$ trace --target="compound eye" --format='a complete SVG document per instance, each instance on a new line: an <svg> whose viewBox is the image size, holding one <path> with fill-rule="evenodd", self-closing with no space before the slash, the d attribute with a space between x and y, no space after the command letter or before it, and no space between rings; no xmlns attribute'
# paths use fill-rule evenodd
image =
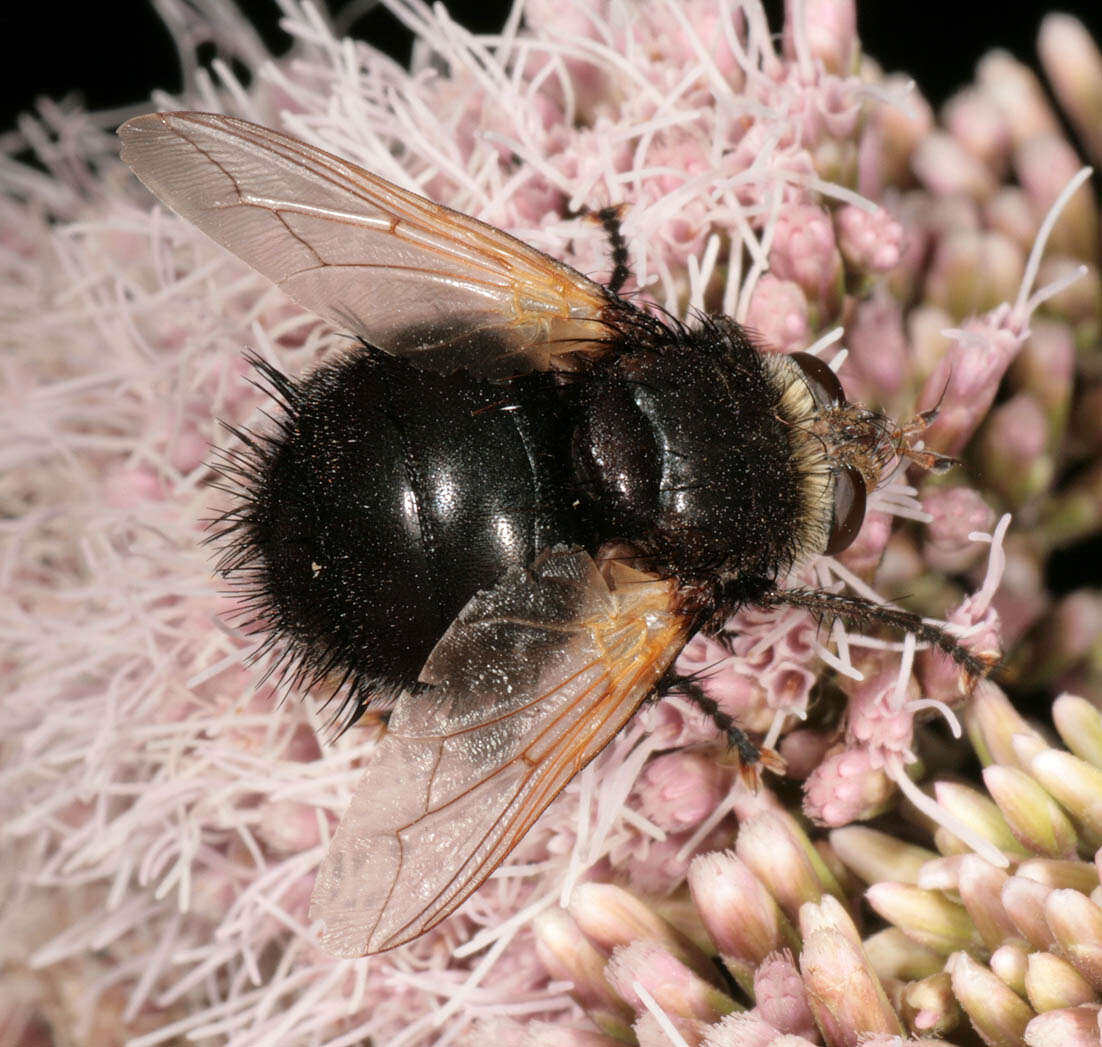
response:
<svg viewBox="0 0 1102 1047"><path fill-rule="evenodd" d="M850 465L837 470L835 477L833 520L825 554L834 555L849 547L856 537L862 525L866 508L866 488L863 478L857 469Z"/></svg>
<svg viewBox="0 0 1102 1047"><path fill-rule="evenodd" d="M844 391L835 373L826 362L808 353L798 352L789 355L800 367L806 382L818 406L827 407L846 402Z"/></svg>

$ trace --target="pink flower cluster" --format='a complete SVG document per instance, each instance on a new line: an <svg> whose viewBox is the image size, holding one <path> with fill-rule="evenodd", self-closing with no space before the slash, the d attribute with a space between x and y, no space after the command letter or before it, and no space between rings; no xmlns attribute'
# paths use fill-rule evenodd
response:
<svg viewBox="0 0 1102 1047"><path fill-rule="evenodd" d="M186 1039L226 1044L472 1043L496 1026L501 1043L667 1043L656 992L670 984L716 1032L708 1044L805 1043L836 1025L800 987L831 950L794 960L776 906L797 908L816 858L794 846L782 790L747 788L712 725L677 695L646 706L613 744L570 785L503 866L457 915L417 942L379 958L336 962L320 951L306 915L313 875L380 727L367 722L334 741L313 697L277 695L248 659L256 640L237 633L203 551L204 521L220 509L207 447L230 440L218 423L264 427L264 401L249 383L242 347L296 374L344 342L149 199L118 161L113 129L120 117L46 103L4 145L32 149L40 166L0 165L0 258L5 334L13 347L0 368L0 445L4 469L0 557L4 844L0 949L18 975L0 986L5 1042L30 1045L45 1024L59 1041L153 1047ZM187 7L173 27L183 54L207 39L251 72L245 87L226 62L190 71L183 95L137 106L227 111L287 131L506 230L598 278L609 270L606 236L578 210L622 203L636 298L684 316L692 309L727 312L780 351L826 351L850 393L905 420L938 404L926 444L968 464L942 481L896 470L874 494L862 534L842 558L819 560L791 584L908 598L921 613L945 618L972 650L998 658L1007 639L1048 655L1046 677L1092 686L1098 599L1060 602L1051 619L1079 624L1046 647L1042 624L1053 605L1039 557L1102 526L1100 387L1077 380L1076 347L1098 331L1097 206L1035 83L1006 55L986 59L977 84L947 108L940 131L923 99L860 52L853 0L791 2L779 44L759 0L698 0L662 5L529 1L496 37L477 38L419 0L387 0L419 38L413 69L403 70L364 43L341 39L310 3L283 2L290 54L270 61L234 8ZM886 811L904 794L935 820L939 810L907 777L926 740L925 720L964 703L970 685L954 662L897 635L861 635L794 611L744 608L719 637L695 637L678 662L727 713L784 758L811 821L833 826ZM716 1002L714 965L684 936L647 944L679 917L703 941L687 900L707 856L731 846L739 822L748 852L777 860L741 878L797 885L789 899L762 898L761 922L773 927L766 952L735 956L721 925L705 929L757 1005L734 1019ZM669 920L619 902L618 883L649 897ZM1033 540L995 521L1005 509L1038 523ZM582 1010L607 1017L606 1032L567 1030ZM571 897L587 923L568 935L558 903ZM739 858L721 863L731 890L740 883ZM848 353L828 347L839 327Z"/></svg>

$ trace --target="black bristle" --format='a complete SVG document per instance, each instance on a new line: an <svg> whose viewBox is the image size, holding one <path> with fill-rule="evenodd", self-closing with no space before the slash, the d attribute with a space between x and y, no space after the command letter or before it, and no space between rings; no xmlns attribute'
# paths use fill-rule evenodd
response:
<svg viewBox="0 0 1102 1047"><path fill-rule="evenodd" d="M250 657L252 663L268 662L259 684L273 680L281 691L329 690L324 704L336 704L329 723L340 733L355 723L369 706L387 707L397 689L341 663L341 653L296 636L273 598L269 565L257 534L258 514L265 499L265 485L281 449L293 433L302 401L301 385L255 354L246 355L255 372L249 382L273 401L278 411L261 411L272 428L267 432L229 425L224 427L239 445L216 449L211 465L217 477L210 486L231 499L231 504L208 522L205 542L216 549L215 571L228 583L228 593L240 602L232 623L249 636L264 637Z"/></svg>

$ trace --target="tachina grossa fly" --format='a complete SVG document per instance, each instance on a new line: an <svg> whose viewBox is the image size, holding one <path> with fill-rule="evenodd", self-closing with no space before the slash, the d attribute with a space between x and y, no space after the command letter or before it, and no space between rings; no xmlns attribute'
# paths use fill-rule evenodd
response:
<svg viewBox="0 0 1102 1047"><path fill-rule="evenodd" d="M389 710L389 720L318 875L311 905L327 948L346 957L378 952L415 939L448 915L490 874L570 779L608 743L648 696L673 681L672 662L697 630L719 627L741 605L794 604L851 622L887 621L941 647L974 676L988 667L944 632L914 616L836 594L779 587L790 570L851 543L885 463L901 454L932 465L935 457L911 448L918 424L902 428L847 400L831 368L812 355L764 352L727 316L700 317L686 324L652 315L621 296L623 243L607 211L620 275L607 288L492 226L434 203L289 136L226 116L184 112L146 115L121 126L122 157L160 200L282 288L291 299L357 339L357 345L300 379L261 365L263 379L281 406L272 431L240 434L243 448L222 462L237 502L221 519L222 570L245 594L252 620L295 683L339 693L348 723L368 708ZM700 688L683 681L683 690L717 721L747 764L761 758L757 749Z"/></svg>

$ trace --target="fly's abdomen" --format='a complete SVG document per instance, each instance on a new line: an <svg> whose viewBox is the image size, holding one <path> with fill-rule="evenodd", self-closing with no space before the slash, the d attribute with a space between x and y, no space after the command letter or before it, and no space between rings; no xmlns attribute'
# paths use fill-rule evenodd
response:
<svg viewBox="0 0 1102 1047"><path fill-rule="evenodd" d="M542 374L495 386L460 375L439 376L380 353L363 349L323 368L298 385L279 380L288 413L275 437L261 451L258 465L265 475L251 483L238 531L262 600L258 616L289 646L296 661L307 660L309 678L349 675L357 691L412 683L437 640L474 592L493 585L509 565L530 563L540 549L559 543L589 544L569 474L568 427L555 386Z"/></svg>

